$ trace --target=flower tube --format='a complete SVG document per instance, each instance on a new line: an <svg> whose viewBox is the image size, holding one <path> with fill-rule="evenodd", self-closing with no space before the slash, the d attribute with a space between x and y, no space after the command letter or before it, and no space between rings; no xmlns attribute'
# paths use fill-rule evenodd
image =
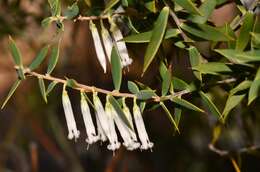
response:
<svg viewBox="0 0 260 172"><path fill-rule="evenodd" d="M133 110L134 118L136 126L138 133L139 138L141 142L141 146L140 148L145 150L153 147L153 143L151 142L150 141L147 133L145 127L141 112L139 107L136 103L136 99L134 99L134 103Z"/></svg>
<svg viewBox="0 0 260 172"><path fill-rule="evenodd" d="M113 46L113 41L110 35L108 30L105 27L102 20L101 21L101 32L102 38L104 45L106 53L107 56L110 62L111 62L111 54Z"/></svg>
<svg viewBox="0 0 260 172"><path fill-rule="evenodd" d="M95 24L91 21L90 20L89 25L92 35L93 39L96 52L98 60L104 71L105 74L106 72L106 59L104 51L102 45L100 37L97 29Z"/></svg>
<svg viewBox="0 0 260 172"><path fill-rule="evenodd" d="M75 138L76 141L79 137L80 133L81 132L77 129L75 119L74 117L72 108L70 100L66 90L65 89L65 84L64 86L62 96L62 102L64 110L66 120L68 129L68 139L72 140L71 139Z"/></svg>
<svg viewBox="0 0 260 172"><path fill-rule="evenodd" d="M122 41L123 37L123 36L120 30L115 23L112 18L109 18L109 21L111 25L110 30L112 33L114 39L116 43L117 48L120 55L122 67L125 67L131 64L132 63L132 59L129 57L126 45L124 41Z"/></svg>
<svg viewBox="0 0 260 172"><path fill-rule="evenodd" d="M87 136L86 142L89 144L95 143L98 139L98 136L96 134L95 127L92 120L90 110L87 102L84 96L84 94L85 93L81 92L81 110L83 117L84 122L86 130Z"/></svg>

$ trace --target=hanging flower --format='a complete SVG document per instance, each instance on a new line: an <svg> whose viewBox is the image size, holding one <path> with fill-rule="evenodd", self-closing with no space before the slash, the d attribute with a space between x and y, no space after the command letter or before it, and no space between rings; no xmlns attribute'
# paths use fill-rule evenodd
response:
<svg viewBox="0 0 260 172"><path fill-rule="evenodd" d="M100 37L97 29L95 24L91 21L90 20L89 25L92 35L93 39L96 52L98 60L104 71L105 74L106 72L106 59L104 51L102 45Z"/></svg>
<svg viewBox="0 0 260 172"><path fill-rule="evenodd" d="M70 100L66 90L65 89L65 84L63 88L62 98L62 102L64 110L66 120L68 129L68 139L72 140L74 137L76 141L79 137L80 133L81 132L77 129L76 124L74 117L72 108Z"/></svg>
<svg viewBox="0 0 260 172"><path fill-rule="evenodd" d="M107 99L105 107L105 111L108 118L109 128L110 132L110 136L109 138L110 144L106 147L110 150L115 151L117 148L118 150L121 144L118 141L117 132L116 134L114 119L115 117L113 113L112 112L112 108L113 108L109 101L108 102L108 97L107 95Z"/></svg>
<svg viewBox="0 0 260 172"><path fill-rule="evenodd" d="M132 59L129 57L126 45L124 41L122 41L123 37L123 36L120 30L117 26L112 18L109 18L110 26L111 24L110 30L112 33L114 39L116 43L117 48L121 58L122 67L124 67L130 65L132 63Z"/></svg>
<svg viewBox="0 0 260 172"><path fill-rule="evenodd" d="M113 46L113 42L111 37L108 31L105 27L102 20L101 21L101 32L102 38L104 45L106 53L107 56L110 62L111 62L111 54Z"/></svg>
<svg viewBox="0 0 260 172"><path fill-rule="evenodd" d="M127 128L130 134L131 138L135 141L137 141L137 138L135 133L133 129L134 129L133 121L130 111L125 102L125 98L123 98L123 111L132 129L131 130L128 126Z"/></svg>
<svg viewBox="0 0 260 172"><path fill-rule="evenodd" d="M83 117L84 122L86 130L87 136L86 142L89 144L95 143L99 138L98 137L96 134L95 127L92 120L90 110L87 102L84 96L84 94L85 93L81 92L81 110Z"/></svg>
<svg viewBox="0 0 260 172"><path fill-rule="evenodd" d="M101 140L104 141L108 139L106 138L111 138L110 136L110 132L109 127L108 118L106 114L102 104L96 92L94 92L93 95L93 101L95 109L96 116L98 129L98 133L100 137Z"/></svg>
<svg viewBox="0 0 260 172"><path fill-rule="evenodd" d="M144 123L139 106L136 103L136 99L134 99L134 103L133 110L134 118L138 133L140 141L141 141L141 146L140 148L145 150L153 147L153 143L149 141L148 135L146 131Z"/></svg>
<svg viewBox="0 0 260 172"><path fill-rule="evenodd" d="M141 144L137 142L131 138L131 135L129 131L131 130L123 121L118 115L114 108L112 109L112 113L113 113L115 117L115 121L116 125L117 126L122 138L123 138L124 141L123 145L129 150L133 150L139 147L140 145Z"/></svg>

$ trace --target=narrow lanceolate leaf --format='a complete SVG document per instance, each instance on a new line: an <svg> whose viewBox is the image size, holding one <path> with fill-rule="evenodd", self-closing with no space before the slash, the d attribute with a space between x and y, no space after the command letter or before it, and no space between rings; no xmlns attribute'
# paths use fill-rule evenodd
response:
<svg viewBox="0 0 260 172"><path fill-rule="evenodd" d="M39 66L42 62L46 56L48 52L49 47L48 45L46 46L43 48L42 48L33 61L29 66L30 71L31 70L34 70L39 67Z"/></svg>
<svg viewBox="0 0 260 172"><path fill-rule="evenodd" d="M166 29L168 18L169 13L169 9L168 7L164 7L160 13L160 14L155 24L155 26L152 33L152 36L145 53L144 62L143 73L145 72L151 63L155 56L158 50L163 39L164 34Z"/></svg>
<svg viewBox="0 0 260 172"><path fill-rule="evenodd" d="M195 36L203 39L217 42L220 41L226 41L233 40L233 38L228 35L224 33L220 30L212 26L204 24L197 24L197 26L196 28L183 23L183 24L180 25L181 28L186 31Z"/></svg>
<svg viewBox="0 0 260 172"><path fill-rule="evenodd" d="M51 53L49 61L47 70L47 74L51 74L55 67L58 61L59 56L59 52L60 40L59 43L53 47Z"/></svg>
<svg viewBox="0 0 260 172"><path fill-rule="evenodd" d="M113 9L113 5L114 6L120 1L118 0L109 0L109 2L107 3L105 8L103 12L104 14L108 12L112 7Z"/></svg>
<svg viewBox="0 0 260 172"><path fill-rule="evenodd" d="M39 77L38 76L38 81L41 94L45 102L46 103L47 103L47 99L45 86L43 78Z"/></svg>
<svg viewBox="0 0 260 172"><path fill-rule="evenodd" d="M190 88L189 84L188 84L184 81L176 77L173 77L171 82L172 82L173 87L174 85L174 89L181 90L185 90Z"/></svg>
<svg viewBox="0 0 260 172"><path fill-rule="evenodd" d="M46 95L47 97L54 88L57 84L59 82L55 81L52 81L48 86L46 91Z"/></svg>
<svg viewBox="0 0 260 172"><path fill-rule="evenodd" d="M180 132L178 126L176 122L168 109L163 102L160 102L160 105L166 113L168 118L169 118L170 121L173 125L179 134Z"/></svg>
<svg viewBox="0 0 260 172"><path fill-rule="evenodd" d="M244 81L241 82L241 83L231 90L230 91L230 95L232 95L236 94L236 93L247 89L251 86L252 82L253 81L246 80Z"/></svg>
<svg viewBox="0 0 260 172"><path fill-rule="evenodd" d="M9 45L13 59L16 65L18 66L22 66L22 62L20 50L18 49L15 42L11 37L10 35L9 37L9 41L10 41Z"/></svg>
<svg viewBox="0 0 260 172"><path fill-rule="evenodd" d="M109 96L108 101L109 99L109 101L112 105L116 111L119 116L128 127L133 130L133 129L127 118L124 113L116 99L112 96Z"/></svg>
<svg viewBox="0 0 260 172"><path fill-rule="evenodd" d="M180 108L175 107L174 111L175 121L177 125L178 127L179 125L182 113L182 109Z"/></svg>
<svg viewBox="0 0 260 172"><path fill-rule="evenodd" d="M170 87L171 81L171 73L167 68L163 62L162 61L159 67L160 77L161 75L162 81L162 90L161 92L163 97L164 96L168 93Z"/></svg>
<svg viewBox="0 0 260 172"><path fill-rule="evenodd" d="M206 22L211 15L213 11L214 10L217 3L216 1L218 0L205 0L201 6L199 7L199 11L204 15L191 15L189 18L192 22L202 24Z"/></svg>
<svg viewBox="0 0 260 172"><path fill-rule="evenodd" d="M51 8L52 16L60 16L61 12L61 4L60 0L48 0L49 4Z"/></svg>
<svg viewBox="0 0 260 172"><path fill-rule="evenodd" d="M196 6L197 5L190 0L172 0L189 12L191 12L191 13L199 15L203 15Z"/></svg>
<svg viewBox="0 0 260 172"><path fill-rule="evenodd" d="M215 51L225 57L230 61L234 63L239 63L237 64L244 63L260 61L260 50L246 51L242 52L238 50L232 49L216 49Z"/></svg>
<svg viewBox="0 0 260 172"><path fill-rule="evenodd" d="M191 69L201 72L200 73L206 74L210 74L217 75L222 72L232 72L232 71L228 66L223 63L217 62L209 62L207 63L201 64L197 66L195 66Z"/></svg>
<svg viewBox="0 0 260 172"><path fill-rule="evenodd" d="M128 81L128 89L131 93L136 94L139 92L139 88L138 87L134 82L130 81Z"/></svg>
<svg viewBox="0 0 260 172"><path fill-rule="evenodd" d="M177 97L174 97L170 100L177 104L187 108L191 110L197 111L200 112L204 112L204 111L196 106L185 100Z"/></svg>
<svg viewBox="0 0 260 172"><path fill-rule="evenodd" d="M79 8L76 1L75 4L74 2L71 6L70 5L66 11L65 10L64 16L68 18L66 19L71 19L78 15L79 12Z"/></svg>
<svg viewBox="0 0 260 172"><path fill-rule="evenodd" d="M233 95L228 97L225 107L222 113L222 116L224 120L225 121L227 117L231 110L237 106L243 99L245 96L245 94L241 95Z"/></svg>
<svg viewBox="0 0 260 172"><path fill-rule="evenodd" d="M41 26L44 27L44 28L49 26L54 20L52 17L48 17L44 19L41 21Z"/></svg>
<svg viewBox="0 0 260 172"><path fill-rule="evenodd" d="M126 37L124 37L123 41L127 42L128 43L146 43L150 42L152 35L152 31L148 31L146 32L140 33L132 35L130 35ZM180 31L177 29L168 29L165 34L164 39L168 39L176 37L180 34Z"/></svg>
<svg viewBox="0 0 260 172"><path fill-rule="evenodd" d="M11 88L6 98L1 107L1 109L3 109L8 101L14 93L19 85L20 85L21 81L22 80L16 80L12 87Z"/></svg>
<svg viewBox="0 0 260 172"><path fill-rule="evenodd" d="M84 0L84 1L88 7L91 7L91 0Z"/></svg>
<svg viewBox="0 0 260 172"><path fill-rule="evenodd" d="M156 95L153 90L143 90L139 91L136 95L138 100L139 99L142 100L146 100L152 98L153 96L157 96Z"/></svg>
<svg viewBox="0 0 260 172"><path fill-rule="evenodd" d="M251 85L250 89L249 90L248 101L248 105L250 105L258 96L260 88L260 80L254 80Z"/></svg>
<svg viewBox="0 0 260 172"><path fill-rule="evenodd" d="M211 114L212 113L215 117L220 118L221 118L221 114L218 109L215 105L210 99L204 92L200 91L199 93L201 97L203 102L207 107Z"/></svg>
<svg viewBox="0 0 260 172"><path fill-rule="evenodd" d="M254 23L254 14L252 12L248 12L245 16L244 20L242 21L244 21L240 29L240 33L236 42L236 49L239 50L243 51L246 47L250 39L250 33L253 27Z"/></svg>
<svg viewBox="0 0 260 172"><path fill-rule="evenodd" d="M112 75L113 81L115 89L116 90L120 90L122 78L122 70L120 57L118 51L115 47L113 47L111 55L111 59Z"/></svg>
<svg viewBox="0 0 260 172"><path fill-rule="evenodd" d="M189 51L189 55L191 67L199 66L200 65L202 61L202 57L196 47L192 46L187 50ZM195 77L201 81L202 81L202 76L200 71L195 71L193 72L195 76Z"/></svg>

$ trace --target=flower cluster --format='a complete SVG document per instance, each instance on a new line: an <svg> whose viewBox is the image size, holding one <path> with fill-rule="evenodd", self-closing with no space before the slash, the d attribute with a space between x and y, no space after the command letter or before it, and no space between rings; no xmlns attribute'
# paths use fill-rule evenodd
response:
<svg viewBox="0 0 260 172"><path fill-rule="evenodd" d="M124 41L122 41L123 37L122 33L118 27L115 23L115 17L111 18L113 17L109 18L110 28L110 32L108 31L104 25L102 19L100 23L101 25L101 38L100 36L97 28L95 24L91 21L90 20L89 25L92 35L97 56L98 60L104 71L104 73L106 73L106 69L107 63L106 56L109 62L111 62L111 53L114 46L117 50L119 54L121 61L122 67L126 67L132 63L132 59L129 57L126 45ZM104 48L103 49L102 42L104 46ZM111 36L110 34L111 31Z"/></svg>
<svg viewBox="0 0 260 172"><path fill-rule="evenodd" d="M86 141L89 145L99 141L103 142L108 141L109 143L107 146L108 149L114 151L120 148L121 144L118 137L116 129L117 128L121 136L123 141L122 145L128 150L134 150L138 148L145 150L153 148L153 143L149 140L144 123L140 109L136 102L136 99L134 99L133 112L133 119L130 111L125 102L125 100L123 97L122 110L128 122L128 124L122 119L108 99L110 95L107 95L106 103L104 108L96 92L93 92L93 105L90 101L95 111L97 132L93 121L88 103L89 100L84 92L81 92L81 110L86 130L87 136ZM62 97L62 101L69 133L68 135L68 139L75 139L79 138L80 133L76 126L76 124L72 108L69 97L66 90L64 85ZM134 128L136 127L140 142L139 142L136 134Z"/></svg>

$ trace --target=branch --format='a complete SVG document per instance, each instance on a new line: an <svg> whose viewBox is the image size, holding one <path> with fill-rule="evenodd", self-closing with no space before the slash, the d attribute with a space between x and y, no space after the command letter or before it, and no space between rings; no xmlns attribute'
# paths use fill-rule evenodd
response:
<svg viewBox="0 0 260 172"><path fill-rule="evenodd" d="M90 86L78 83L75 83L75 87L73 89L86 92L96 92L100 93L107 94L117 97L134 98L136 98L136 94L117 92L119 91L111 91L100 88L94 87L95 86ZM67 80L62 79L58 78L48 75L46 75L31 71L29 68L25 68L27 69L23 69L25 75L29 76L33 76L39 78L41 78L45 80L54 81L61 84L66 84L67 82ZM156 96L152 97L152 99L154 102L158 102L168 100L174 97L178 97L191 92L188 90L182 90L184 91L177 92L172 95L162 96L163 97ZM20 67L16 66L15 65L15 69L17 69Z"/></svg>

